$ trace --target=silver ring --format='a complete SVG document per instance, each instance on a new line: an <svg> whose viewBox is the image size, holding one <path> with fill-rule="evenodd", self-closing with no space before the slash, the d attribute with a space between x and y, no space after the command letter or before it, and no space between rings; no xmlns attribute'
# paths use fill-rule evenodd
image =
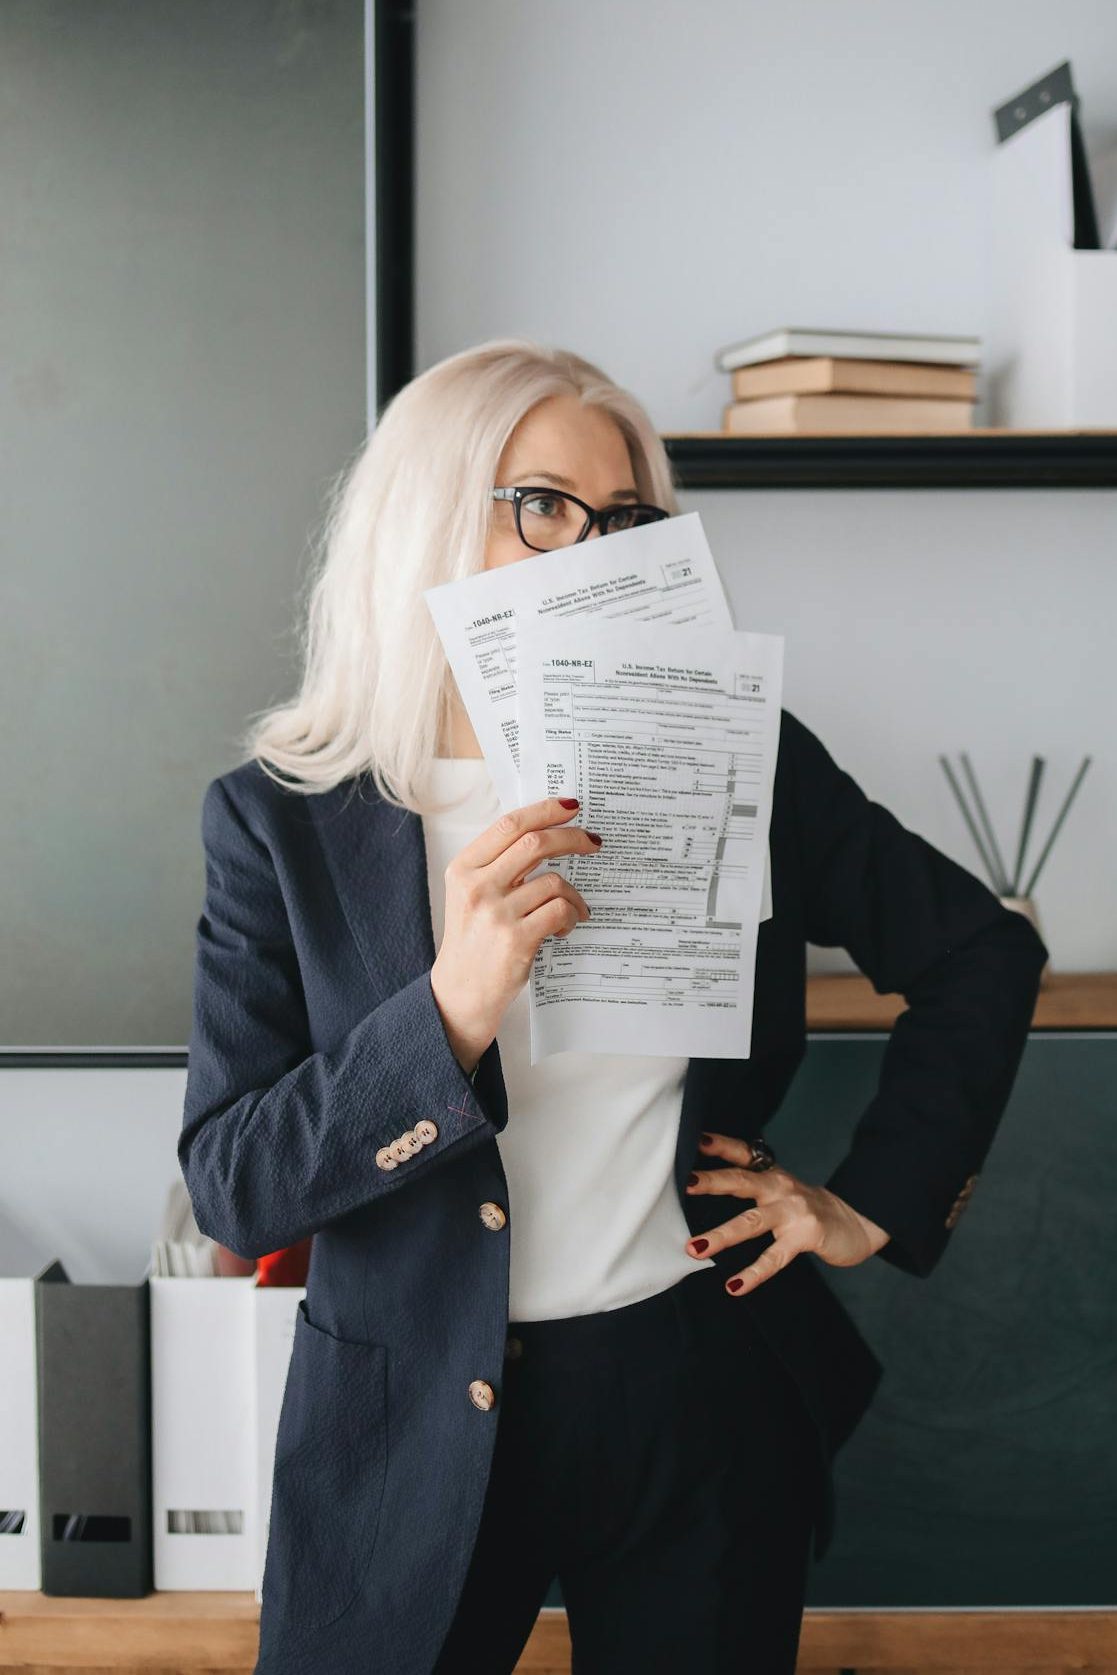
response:
<svg viewBox="0 0 1117 1675"><path fill-rule="evenodd" d="M753 1153L753 1160L744 1168L756 1172L762 1172L773 1167L776 1161L774 1152L765 1139L759 1137L748 1141Z"/></svg>

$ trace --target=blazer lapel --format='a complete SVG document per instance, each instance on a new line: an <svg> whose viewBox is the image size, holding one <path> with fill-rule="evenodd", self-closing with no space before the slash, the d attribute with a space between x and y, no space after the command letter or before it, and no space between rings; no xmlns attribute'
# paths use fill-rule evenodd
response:
<svg viewBox="0 0 1117 1675"><path fill-rule="evenodd" d="M387 997L431 967L435 957L424 838L420 815L385 802L363 777L348 780L326 793L311 795L308 799L335 889L376 992Z"/></svg>

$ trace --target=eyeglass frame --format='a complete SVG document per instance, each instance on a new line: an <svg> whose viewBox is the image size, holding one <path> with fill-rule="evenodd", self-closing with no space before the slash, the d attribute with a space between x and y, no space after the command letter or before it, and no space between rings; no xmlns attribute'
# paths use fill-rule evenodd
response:
<svg viewBox="0 0 1117 1675"><path fill-rule="evenodd" d="M619 501L600 509L595 509L572 493L547 485L528 485L494 487L491 491L491 498L513 502L517 533L522 543L534 551L551 552L562 548L539 548L527 540L522 531L521 514L522 499L529 494L549 494L571 501L587 514L585 526L572 544L582 543L596 527L603 538L607 533L603 521L620 510L655 512L657 517L645 520L648 524L668 518L673 514L665 509L648 503Z"/></svg>

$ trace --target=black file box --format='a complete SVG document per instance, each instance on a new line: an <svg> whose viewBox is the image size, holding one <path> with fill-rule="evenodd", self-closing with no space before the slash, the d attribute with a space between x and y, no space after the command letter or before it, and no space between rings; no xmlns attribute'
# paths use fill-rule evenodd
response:
<svg viewBox="0 0 1117 1675"><path fill-rule="evenodd" d="M60 1262L54 1262L36 1278L42 1592L55 1595L118 1598L143 1596L152 1589L150 1326L147 1278L137 1285L72 1283Z"/></svg>

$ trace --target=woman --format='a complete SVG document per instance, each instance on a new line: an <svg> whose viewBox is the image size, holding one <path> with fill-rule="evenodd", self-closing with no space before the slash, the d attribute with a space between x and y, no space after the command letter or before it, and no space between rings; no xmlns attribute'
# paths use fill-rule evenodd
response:
<svg viewBox="0 0 1117 1675"><path fill-rule="evenodd" d="M584 359L519 340L498 340L443 360L399 392L337 490L309 606L301 693L252 729L246 760L208 785L202 809L207 891L198 928L194 1023L179 1157L201 1229L236 1252L256 1257L314 1235L277 1438L257 1675L458 1675L512 1671L553 1576L560 1581L580 1673L794 1670L811 1542L820 1558L833 1530L831 1460L866 1408L882 1369L811 1261L847 1267L875 1255L919 1276L938 1262L994 1135L1023 1049L1046 950L1029 923L863 793L792 713L782 711L769 848L773 914L759 928L751 1057L739 1061L562 1054L529 1066L525 983L536 948L587 918L585 898L556 874L528 876L543 857L602 852L571 807L549 798L502 817L422 597L427 586L535 555L537 521L562 517L567 538L591 540L678 507L663 446L641 406ZM879 991L905 994L876 1095L831 1179L808 1183L775 1164L760 1135L803 1055L806 941L845 946Z"/></svg>

